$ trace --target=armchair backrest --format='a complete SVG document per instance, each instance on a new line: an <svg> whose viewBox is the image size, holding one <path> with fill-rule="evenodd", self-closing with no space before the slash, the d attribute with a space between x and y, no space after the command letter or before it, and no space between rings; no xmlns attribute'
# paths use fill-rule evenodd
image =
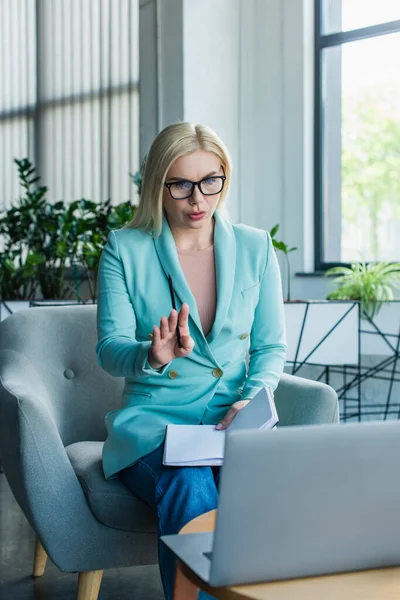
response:
<svg viewBox="0 0 400 600"><path fill-rule="evenodd" d="M49 412L57 427L64 445L83 440L104 440L106 436L104 417L107 412L119 406L124 379L109 376L98 364L95 349L97 340L96 325L96 315L97 307L93 305L82 306L37 307L18 312L5 319L0 325L0 373L3 387L18 397L18 389L31 401L45 403Z"/></svg>
<svg viewBox="0 0 400 600"><path fill-rule="evenodd" d="M93 305L78 306L39 307L17 312L0 323L0 400L16 401L20 398L44 410L54 422L64 445L80 441L100 441L106 438L104 418L108 411L119 408L124 379L111 377L98 364L95 349L97 341L96 319L97 307ZM323 384L283 374L275 396L281 425L338 422L337 396L333 389Z"/></svg>

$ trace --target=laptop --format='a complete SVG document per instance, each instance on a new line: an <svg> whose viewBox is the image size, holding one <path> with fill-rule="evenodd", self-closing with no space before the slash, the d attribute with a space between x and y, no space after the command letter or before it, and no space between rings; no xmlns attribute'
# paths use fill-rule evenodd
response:
<svg viewBox="0 0 400 600"><path fill-rule="evenodd" d="M400 421L325 425L286 427L266 432L240 431L230 433L226 438L225 459L220 478L219 499L215 533L205 533L161 536L162 541L191 569L212 587L261 582L400 565Z"/></svg>

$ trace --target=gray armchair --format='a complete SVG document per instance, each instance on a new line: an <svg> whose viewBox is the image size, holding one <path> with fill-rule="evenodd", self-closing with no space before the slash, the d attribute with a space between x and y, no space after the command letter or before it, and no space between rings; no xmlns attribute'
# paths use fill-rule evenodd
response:
<svg viewBox="0 0 400 600"><path fill-rule="evenodd" d="M78 600L94 600L98 594L103 570L107 568L157 563L155 516L149 507L136 498L117 480L104 481L101 464L101 449L106 435L104 417L108 411L118 407L123 380L111 377L98 366L95 350L96 340L96 306L62 307L33 308L12 315L0 324L0 451L6 476L16 499L37 535L34 576L43 575L47 554L62 572L78 572ZM336 392L326 385L284 374L275 396L281 425L338 422L338 406Z"/></svg>

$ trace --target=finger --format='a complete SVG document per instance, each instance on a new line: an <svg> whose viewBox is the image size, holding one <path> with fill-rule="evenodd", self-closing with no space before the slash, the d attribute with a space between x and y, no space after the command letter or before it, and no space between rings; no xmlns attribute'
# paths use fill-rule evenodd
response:
<svg viewBox="0 0 400 600"><path fill-rule="evenodd" d="M181 344L180 347L177 339L175 349L175 354L177 358L181 358L185 357L192 352L193 349L195 345L195 343L193 339L190 335L186 336L181 336L180 339Z"/></svg>
<svg viewBox="0 0 400 600"><path fill-rule="evenodd" d="M165 339L166 338L169 336L169 326L168 319L164 316L162 316L160 321L160 325L161 339Z"/></svg>
<svg viewBox="0 0 400 600"><path fill-rule="evenodd" d="M154 325L153 330L152 346L156 346L160 344L161 339L160 330L158 327L159 326Z"/></svg>
<svg viewBox="0 0 400 600"><path fill-rule="evenodd" d="M168 319L169 332L173 334L176 330L178 321L178 312L174 309L172 309Z"/></svg>
<svg viewBox="0 0 400 600"><path fill-rule="evenodd" d="M181 338L184 336L190 336L189 323L188 317L189 313L189 307L186 308L182 315L182 309L178 316L178 323L179 331Z"/></svg>
<svg viewBox="0 0 400 600"><path fill-rule="evenodd" d="M238 411L237 407L232 406L221 421L216 425L216 429L219 430L223 430L227 428L231 423L235 417Z"/></svg>
<svg viewBox="0 0 400 600"><path fill-rule="evenodd" d="M183 303L179 312L179 325L182 327L188 326L189 307L187 303Z"/></svg>
<svg viewBox="0 0 400 600"><path fill-rule="evenodd" d="M181 334L180 339L182 347L181 350L186 353L192 351L194 347L195 344L193 338L189 335L182 336Z"/></svg>
<svg viewBox="0 0 400 600"><path fill-rule="evenodd" d="M247 405L250 400L241 400L234 403L221 421L221 422L216 425L216 429L221 430L225 429L232 423L234 419L241 410Z"/></svg>

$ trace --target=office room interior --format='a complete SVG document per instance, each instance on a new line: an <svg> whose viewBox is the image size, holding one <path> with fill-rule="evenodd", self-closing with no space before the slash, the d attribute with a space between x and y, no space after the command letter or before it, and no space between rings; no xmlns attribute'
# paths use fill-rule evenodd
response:
<svg viewBox="0 0 400 600"><path fill-rule="evenodd" d="M132 384L147 412L156 402L158 380L162 393L185 384L185 363L199 394L203 383L197 365L208 365L204 390L230 389L229 368L217 356L224 331L221 314L235 337L229 355L244 351L248 379L260 351L256 329L264 318L276 324L261 329L273 337L279 320L254 303L254 330L245 311L255 297L255 270L243 274L241 265L252 265L244 239L262 230L277 261L281 294L279 313L284 321L285 341L265 341L265 353L283 344L285 355L275 387L258 369L256 376L277 413L277 435L299 430L348 431L389 431L400 420L400 0L51 0L0 0L0 597L9 600L171 599L159 567L160 531L155 510L102 470L102 453L107 434L105 416L119 414L122 390ZM209 337L198 332L190 312L188 335L181 311L169 331L178 338L173 365L154 351L159 331L140 324L139 307L135 306L139 348L150 348L142 371L135 370L124 388L124 369L108 368L100 336L110 315L98 315L99 301L110 293L100 272L106 243L111 256L123 261L122 241L139 206L144 185L150 186L153 142L166 127L180 123L203 124L229 152L232 171L217 173L217 181L198 170L184 181L191 197L161 181L164 206L163 229L178 246L177 225L168 224L167 206L211 207L213 197L230 187L215 225L216 287L216 319ZM386 583L400 596L400 552L397 562L367 556L360 569L394 568L390 581L372 577L372 598L385 598ZM228 577L217 598L301 598L301 589L265 587L265 591L229 587ZM192 600L202 586L178 558L174 600ZM216 239L223 227L236 235L234 287L228 288L221 264L228 265L233 247ZM159 267L145 254L136 257L141 276L131 281L148 282L153 296ZM172 269L168 300L182 306L179 286L185 272ZM321 580L320 599L334 590L323 579L330 570L306 570L298 575ZM346 598L363 598L365 579L344 581ZM188 532L212 531L219 508L209 521L190 521ZM243 325L231 322L239 300L243 302ZM261 284L265 301L275 308L274 291ZM217 293L232 293L232 307L228 317L228 302ZM113 252L111 232L116 232L120 250ZM195 417L192 423L211 426L214 421ZM204 340L204 356L192 360L187 354L200 352ZM186 230L202 232L200 222L186 226ZM214 597L207 585L198 597ZM220 185L221 189L205 194L206 186ZM166 424L190 422L166 417ZM235 392L244 390L237 374ZM118 468L132 465L125 457ZM203 289L202 302L212 301ZM298 576L291 570L282 580Z"/></svg>

